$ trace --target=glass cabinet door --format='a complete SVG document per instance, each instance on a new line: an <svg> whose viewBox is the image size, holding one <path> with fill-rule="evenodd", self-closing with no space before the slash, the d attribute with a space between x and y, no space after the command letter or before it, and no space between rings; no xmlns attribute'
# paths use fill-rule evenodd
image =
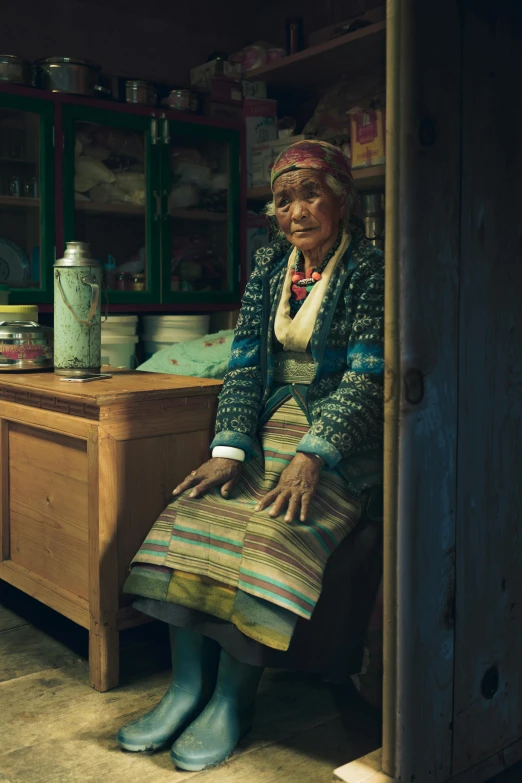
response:
<svg viewBox="0 0 522 783"><path fill-rule="evenodd" d="M93 257L104 266L104 279L110 302L159 302L159 277L160 203L157 137L157 120L147 116L92 109L88 107L66 106L64 110L65 153L64 226L65 239L89 242Z"/></svg>
<svg viewBox="0 0 522 783"><path fill-rule="evenodd" d="M52 300L52 265L54 261L54 161L53 138L54 106L49 102L0 93L0 284L10 286L10 303L27 303Z"/></svg>
<svg viewBox="0 0 522 783"><path fill-rule="evenodd" d="M236 302L239 297L240 253L240 203L240 145L239 132L215 127L164 120L161 131L162 143L162 300L195 304Z"/></svg>

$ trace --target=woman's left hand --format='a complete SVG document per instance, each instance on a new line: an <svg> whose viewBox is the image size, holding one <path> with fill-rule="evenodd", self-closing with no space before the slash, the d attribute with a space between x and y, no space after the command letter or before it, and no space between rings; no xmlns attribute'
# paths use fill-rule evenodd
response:
<svg viewBox="0 0 522 783"><path fill-rule="evenodd" d="M313 455L298 452L282 473L277 487L266 494L264 498L257 504L255 511L261 511L271 505L269 515L276 518L283 510L287 506L285 521L291 523L300 511L299 517L301 522L306 522L309 506L318 486L321 467L320 459Z"/></svg>

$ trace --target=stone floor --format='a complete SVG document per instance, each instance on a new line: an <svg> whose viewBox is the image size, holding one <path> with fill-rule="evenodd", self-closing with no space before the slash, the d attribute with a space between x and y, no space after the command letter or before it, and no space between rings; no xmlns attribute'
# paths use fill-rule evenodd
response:
<svg viewBox="0 0 522 783"><path fill-rule="evenodd" d="M203 783L307 783L331 783L333 769L380 746L378 717L350 690L334 689L316 678L274 671L266 673L260 687L256 719L252 733L225 765L200 773L180 772L172 766L167 751L152 755L123 753L114 740L118 727L148 710L159 700L170 683L168 641L163 625L154 623L122 634L122 686L102 695L89 687L87 663L87 632L31 598L0 581L0 782L7 783L176 783L195 776Z"/></svg>
<svg viewBox="0 0 522 783"><path fill-rule="evenodd" d="M256 719L252 733L226 764L203 773L184 773L173 768L167 751L152 755L123 753L114 740L118 727L151 708L162 696L170 681L167 629L155 623L122 634L122 681L120 687L102 695L89 687L87 663L87 632L31 598L0 581L0 783L178 783L189 778L199 778L198 783L331 783L333 770L380 747L380 717L362 703L351 689L334 688L316 678L276 671L265 673L260 688ZM502 774L488 783L522 783L522 764Z"/></svg>

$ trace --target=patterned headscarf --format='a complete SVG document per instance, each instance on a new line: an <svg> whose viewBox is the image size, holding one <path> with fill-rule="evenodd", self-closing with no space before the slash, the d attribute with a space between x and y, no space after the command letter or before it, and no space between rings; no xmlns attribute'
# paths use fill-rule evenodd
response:
<svg viewBox="0 0 522 783"><path fill-rule="evenodd" d="M350 210L354 205L356 198L356 193L351 171L349 160L340 149L326 142L315 140L302 140L288 147L278 156L272 168L271 175L271 185L272 189L277 178L287 172L302 169L311 169L323 171L331 175L346 187Z"/></svg>

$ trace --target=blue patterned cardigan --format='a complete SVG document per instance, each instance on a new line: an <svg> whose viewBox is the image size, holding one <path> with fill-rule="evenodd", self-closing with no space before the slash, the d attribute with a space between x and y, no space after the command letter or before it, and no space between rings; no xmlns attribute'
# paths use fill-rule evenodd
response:
<svg viewBox="0 0 522 783"><path fill-rule="evenodd" d="M352 241L346 253L338 263L323 298L311 339L311 350L316 368L316 377L308 389L306 401L310 429L300 442L297 451L320 455L330 468L340 472L356 494L382 482L383 401L384 263L383 254L368 241L360 229L351 226ZM211 446L228 445L243 449L249 458L259 454L258 430L261 416L273 390L273 347L274 321L287 269L290 247L288 243L277 240L254 254L254 270L246 288L232 346L231 358L219 400L215 437Z"/></svg>

